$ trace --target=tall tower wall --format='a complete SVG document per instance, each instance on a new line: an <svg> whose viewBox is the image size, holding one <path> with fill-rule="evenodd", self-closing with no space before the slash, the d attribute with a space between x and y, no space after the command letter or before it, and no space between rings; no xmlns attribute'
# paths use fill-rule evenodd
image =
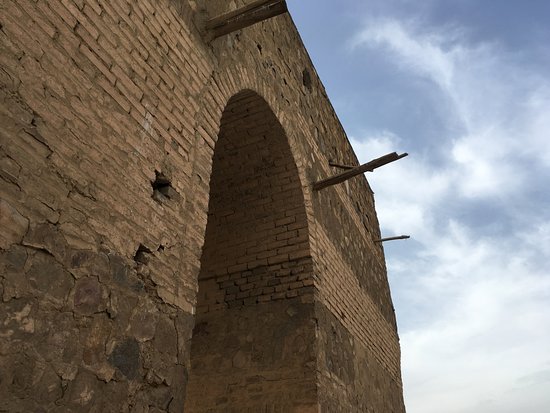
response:
<svg viewBox="0 0 550 413"><path fill-rule="evenodd" d="M213 412L404 412L398 337L384 261L372 192L364 176L315 192L311 183L340 172L328 162L357 165L357 160L289 15L283 14L211 41L205 30L205 20L244 5L243 1L7 0L0 5L0 391L0 410L15 412L41 411L140 412Z"/></svg>

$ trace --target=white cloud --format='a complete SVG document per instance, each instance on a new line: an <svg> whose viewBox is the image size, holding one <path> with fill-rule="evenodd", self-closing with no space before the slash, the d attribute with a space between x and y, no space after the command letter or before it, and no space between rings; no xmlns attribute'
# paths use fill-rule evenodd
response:
<svg viewBox="0 0 550 413"><path fill-rule="evenodd" d="M523 131L523 135L527 137L527 144L519 145L523 147L523 151L529 155L538 156L544 163L545 167L550 167L550 117L549 113L550 107L550 87L549 83L540 82L539 86L529 97L525 103L526 118L524 122L527 126Z"/></svg>
<svg viewBox="0 0 550 413"><path fill-rule="evenodd" d="M546 257L550 257L550 221L543 221L535 220L529 230L520 233L519 236L524 245L528 246L533 253L537 253ZM550 275L550 262L547 269Z"/></svg>
<svg viewBox="0 0 550 413"><path fill-rule="evenodd" d="M547 388L541 384L545 376L539 374L545 365L550 365L550 330L545 327L550 319L550 276L529 266L529 250L524 247L513 249L494 240L477 240L473 234L465 234L465 228L456 228L446 234L447 238L444 243L432 245L428 267L420 260L420 265L407 269L411 273L418 272L425 275L419 278L419 291L427 302L425 307L434 311L431 322L418 328L414 327L401 333L406 396L409 412L440 412L444 405L444 412L459 413L517 411L527 409L526 400L539 400L539 406L526 411L533 413L544 413L543 404L550 405ZM530 388L522 385L522 377L531 377Z"/></svg>
<svg viewBox="0 0 550 413"><path fill-rule="evenodd" d="M523 154L547 165L550 161L550 82L547 78L528 72L518 64L514 65L513 56L505 56L496 44L467 45L462 42L461 32L455 28L443 32L419 33L414 24L406 25L395 20L369 21L368 28L358 34L351 43L353 50L358 51L361 47L380 48L389 53L404 72L429 79L436 86L453 109L449 116L449 124L461 124L464 131L461 135L442 141L449 146L449 160L454 163L453 170L457 175L457 187L464 196L475 198L498 196L516 191L526 179L518 154Z"/></svg>
<svg viewBox="0 0 550 413"><path fill-rule="evenodd" d="M376 185L374 189L376 194L378 212L381 222L385 223L385 229L393 233L422 233L428 226L429 215L428 211L430 207L437 203L448 190L451 183L451 177L444 172L439 173L429 168L428 164L413 155L374 171ZM397 136L388 132L383 132L375 136L370 136L366 139L359 140L352 137L350 140L360 161L365 162L394 151L400 153L405 152L403 144ZM407 179L403 179L406 175Z"/></svg>
<svg viewBox="0 0 550 413"><path fill-rule="evenodd" d="M411 233L419 248L408 258L388 256L390 277L402 282L393 283L394 292L402 301L396 303L398 319L406 311L422 312L422 318L400 324L406 401L409 413L513 413L520 411L543 413L550 411L550 328L550 212L543 216L530 216L530 191L547 186L550 180L550 84L548 80L528 71L494 44L468 45L457 30L432 32L394 20L373 21L354 39L353 46L357 54L364 47L377 48L390 55L403 72L428 79L453 108L447 121L463 125L463 132L456 136L442 137L441 145L449 147L446 155L431 153L425 156L438 156L437 162L414 153L409 157L376 171L368 177L376 194L377 208L384 234ZM484 214L508 216L507 201L512 198L525 199L516 222L499 222L504 229L497 235L484 234L460 215L460 207L470 208L480 202L492 204ZM360 161L366 161L392 151L404 152L411 143L389 131L382 131L351 139ZM516 230L518 222L529 223L523 230Z"/></svg>
<svg viewBox="0 0 550 413"><path fill-rule="evenodd" d="M399 21L391 20L386 20L371 24L352 41L351 47L355 49L363 45L381 45L386 46L400 57L399 64L407 70L411 70L432 80L444 89L450 90L453 84L454 70L453 58L438 46L442 39L433 34L426 36L421 39L412 38ZM460 49L456 49L450 54L460 54Z"/></svg>

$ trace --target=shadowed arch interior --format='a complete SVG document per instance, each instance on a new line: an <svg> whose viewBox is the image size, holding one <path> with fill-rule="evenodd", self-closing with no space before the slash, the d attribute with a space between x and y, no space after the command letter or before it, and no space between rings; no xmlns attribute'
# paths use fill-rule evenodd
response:
<svg viewBox="0 0 550 413"><path fill-rule="evenodd" d="M272 411L264 409L278 408L291 412L315 403L315 371L312 261L310 255L307 219L299 175L284 130L266 102L253 91L243 91L231 99L223 112L218 140L214 154L210 188L209 213L200 271L196 321L191 350L191 371L185 412Z"/></svg>

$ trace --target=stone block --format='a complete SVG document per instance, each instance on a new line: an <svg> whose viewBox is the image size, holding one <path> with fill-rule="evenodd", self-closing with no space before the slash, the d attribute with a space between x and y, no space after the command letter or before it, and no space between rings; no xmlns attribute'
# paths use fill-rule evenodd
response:
<svg viewBox="0 0 550 413"><path fill-rule="evenodd" d="M0 228L3 228L0 232L0 249L8 249L11 245L20 243L28 230L29 220L19 213L18 210L4 199L0 199Z"/></svg>

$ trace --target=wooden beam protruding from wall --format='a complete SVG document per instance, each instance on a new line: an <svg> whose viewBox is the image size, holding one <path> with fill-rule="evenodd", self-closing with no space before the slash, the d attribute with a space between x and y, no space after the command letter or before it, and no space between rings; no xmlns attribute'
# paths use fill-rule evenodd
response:
<svg viewBox="0 0 550 413"><path fill-rule="evenodd" d="M253 2L248 5L236 10L208 20L206 24L206 29L211 35L213 39L217 38L252 25L262 21L284 13L288 11L287 5L285 0L259 0Z"/></svg>
<svg viewBox="0 0 550 413"><path fill-rule="evenodd" d="M375 169L387 164L408 156L408 154L404 153L399 155L395 152L393 152L371 161L367 163L328 178L317 182L313 184L313 190L317 191L333 185L341 183L351 178L369 171L371 172Z"/></svg>
<svg viewBox="0 0 550 413"><path fill-rule="evenodd" d="M408 235L400 235L402 236L397 236L385 238L374 240L375 243L380 243L388 241L399 240L403 240L408 239L411 237Z"/></svg>
<svg viewBox="0 0 550 413"><path fill-rule="evenodd" d="M341 169L349 170L355 168L355 166L346 165L338 163L337 163L330 161L329 164L329 166L334 167Z"/></svg>

